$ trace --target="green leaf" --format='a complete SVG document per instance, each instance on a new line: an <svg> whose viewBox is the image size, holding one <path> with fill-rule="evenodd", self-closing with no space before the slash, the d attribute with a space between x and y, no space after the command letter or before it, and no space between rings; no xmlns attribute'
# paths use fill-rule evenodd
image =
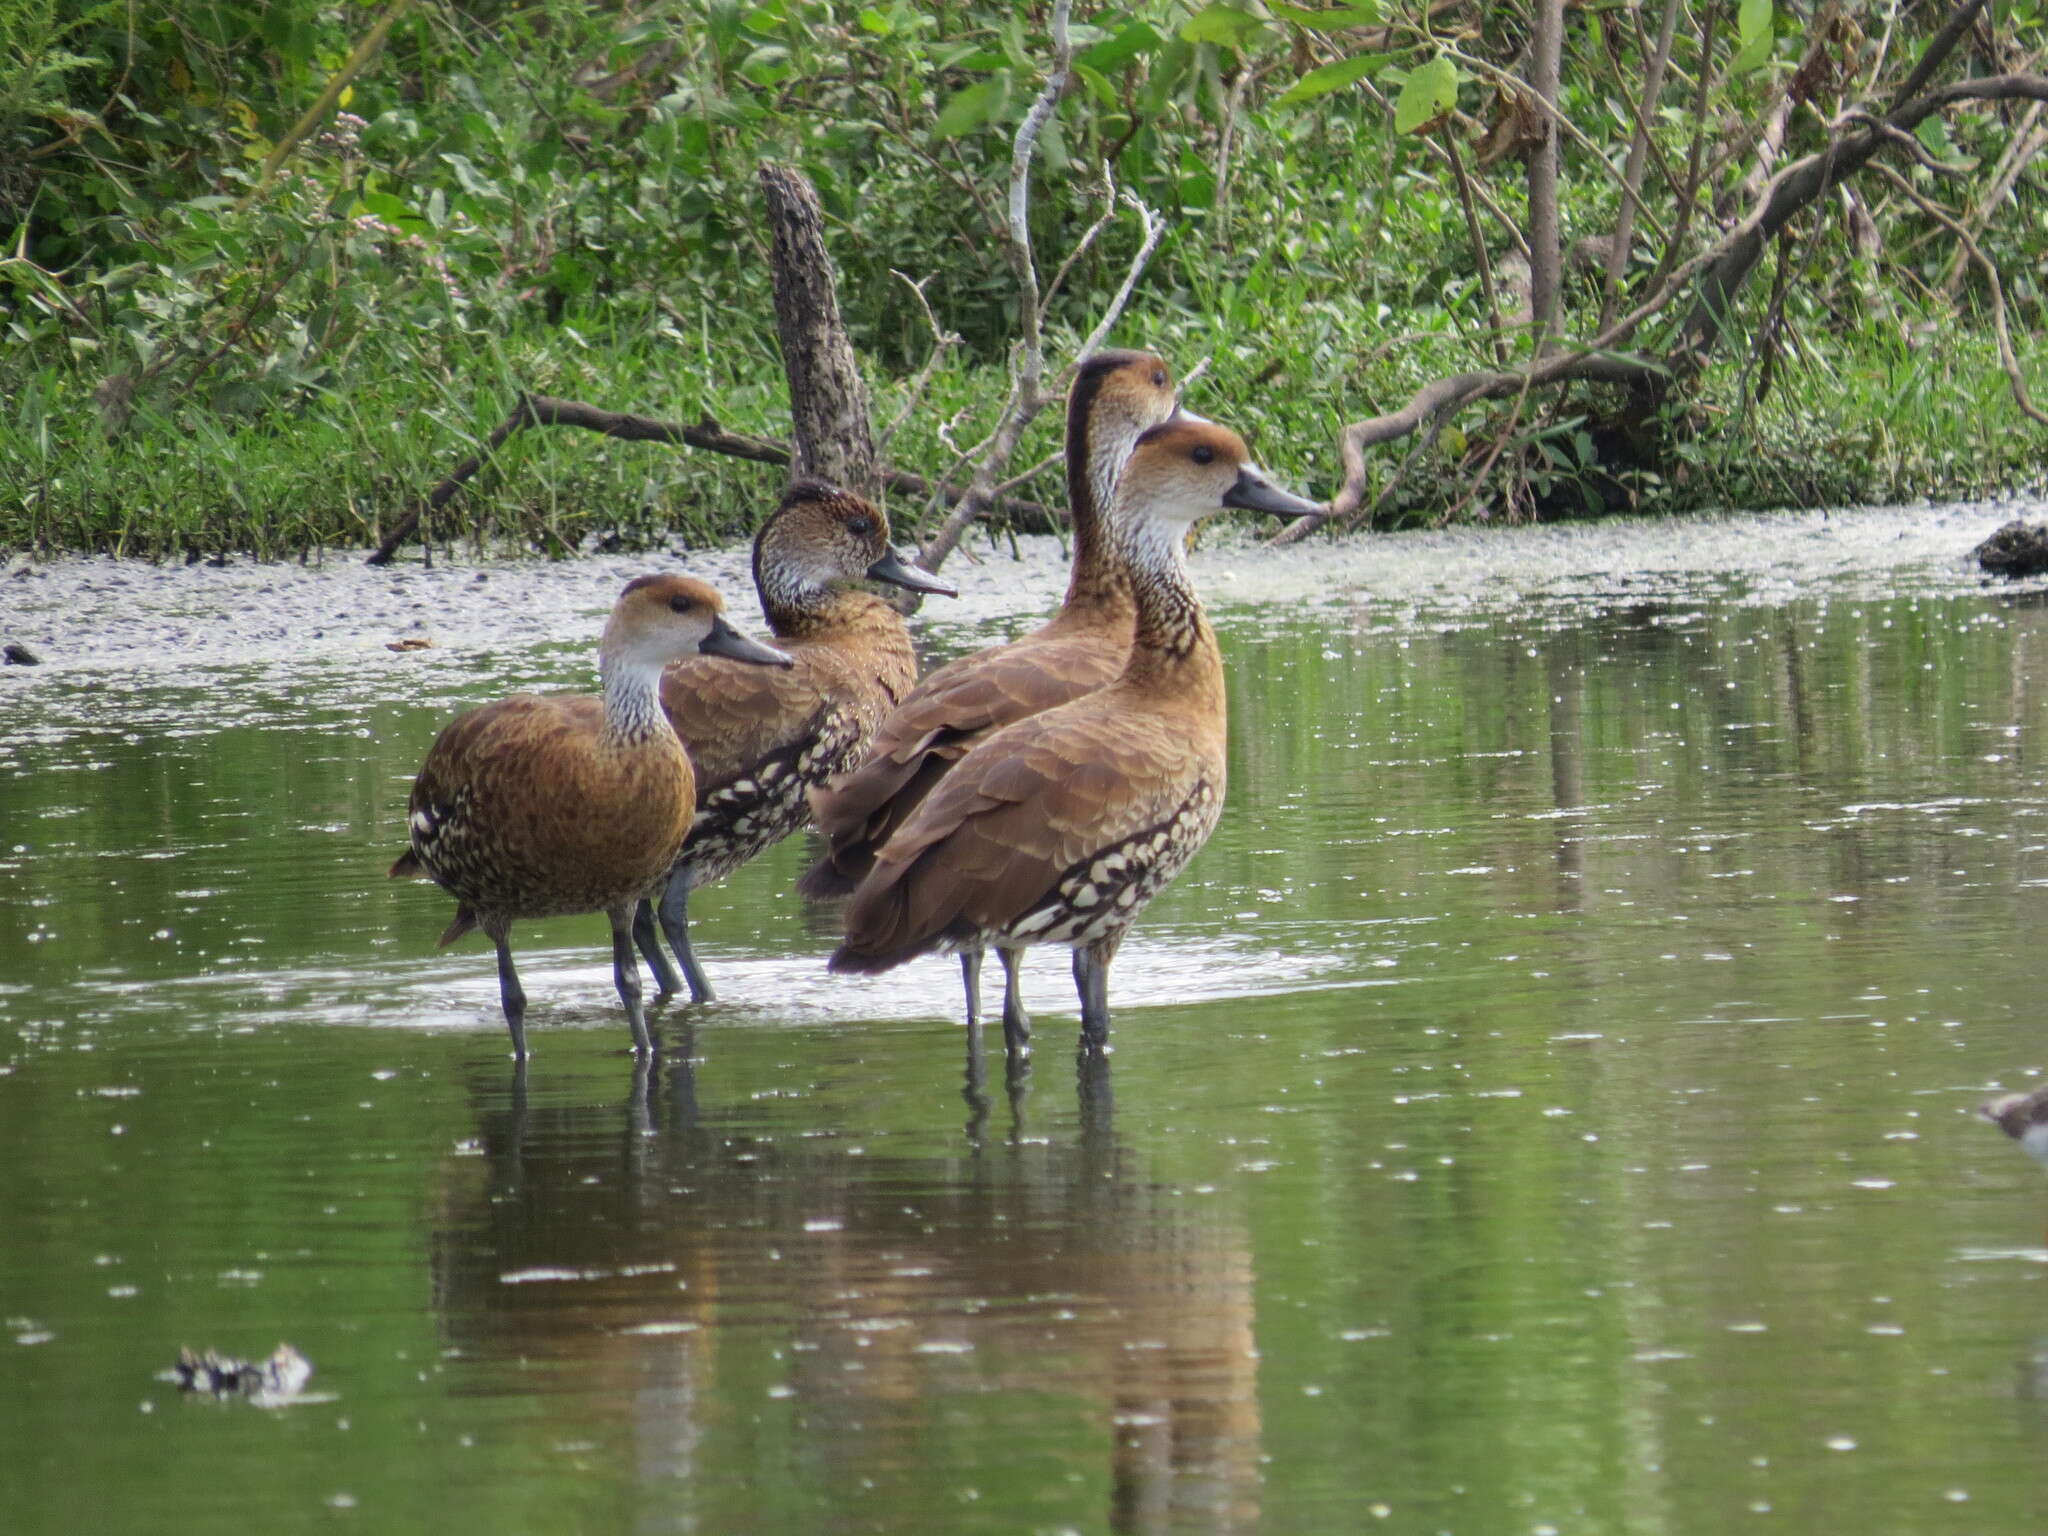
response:
<svg viewBox="0 0 2048 1536"><path fill-rule="evenodd" d="M1141 21L1131 23L1078 56L1077 63L1098 71L1111 69L1140 54L1158 49L1163 40L1153 27Z"/></svg>
<svg viewBox="0 0 2048 1536"><path fill-rule="evenodd" d="M1144 118L1157 118L1171 100L1195 54L1194 46L1176 37L1163 49L1160 57L1149 71L1139 99L1139 115Z"/></svg>
<svg viewBox="0 0 2048 1536"><path fill-rule="evenodd" d="M1396 101L1395 126L1397 133L1410 135L1456 105L1458 79L1456 69L1448 58L1440 56L1411 71Z"/></svg>
<svg viewBox="0 0 2048 1536"><path fill-rule="evenodd" d="M1937 114L1923 120L1915 129L1915 135L1925 148L1938 158L1952 161L1958 158L1960 153L1952 137L1946 120Z"/></svg>
<svg viewBox="0 0 2048 1536"><path fill-rule="evenodd" d="M1299 5L1279 3L1267 6L1277 18L1296 25L1328 30L1374 24L1379 18L1379 6L1369 0L1322 9Z"/></svg>
<svg viewBox="0 0 2048 1536"><path fill-rule="evenodd" d="M411 233L425 233L431 227L417 212L401 199L389 193L365 189L359 199L360 207L387 225Z"/></svg>
<svg viewBox="0 0 2048 1536"><path fill-rule="evenodd" d="M1005 82L999 78L968 86L956 94L938 114L931 131L934 138L942 139L960 136L982 127L999 107L1003 98Z"/></svg>
<svg viewBox="0 0 2048 1536"><path fill-rule="evenodd" d="M1114 88L1106 77L1083 62L1076 60L1073 67L1075 73L1099 107L1105 111L1116 111L1120 104Z"/></svg>
<svg viewBox="0 0 2048 1536"><path fill-rule="evenodd" d="M1748 73L1762 66L1770 57L1774 40L1774 6L1771 0L1741 0L1738 18L1739 49L1730 65L1731 72L1737 74Z"/></svg>
<svg viewBox="0 0 2048 1536"><path fill-rule="evenodd" d="M1235 7L1223 4L1210 4L1191 18L1181 29L1180 38L1190 43L1209 43L1224 46L1237 46L1262 29L1264 24L1261 19Z"/></svg>
<svg viewBox="0 0 2048 1536"><path fill-rule="evenodd" d="M873 8L866 8L859 15L859 23L863 30L875 35L885 37L890 36L894 30L894 24L890 17Z"/></svg>
<svg viewBox="0 0 2048 1536"><path fill-rule="evenodd" d="M1274 102L1275 107L1286 107L1327 94L1368 76L1392 55L1384 53L1359 55L1316 68L1303 76Z"/></svg>

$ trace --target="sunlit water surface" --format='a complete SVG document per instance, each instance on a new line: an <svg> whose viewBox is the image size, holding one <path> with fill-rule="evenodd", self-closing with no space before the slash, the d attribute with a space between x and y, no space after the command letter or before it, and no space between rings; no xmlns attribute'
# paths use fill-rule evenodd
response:
<svg viewBox="0 0 2048 1536"><path fill-rule="evenodd" d="M1059 956L1031 963L1040 1048L1027 1081L965 1083L954 968L934 959L864 984L823 974L830 929L789 894L806 850L793 842L692 903L720 1004L658 1012L663 1059L634 1068L597 918L528 926L520 944L538 1054L522 1083L510 1069L486 945L434 950L449 904L428 885L389 883L410 772L449 709L520 685L585 686L594 624L632 564L386 573L63 566L0 587L0 628L51 649L53 665L0 676L0 1526L26 1533L345 1529L450 1533L768 1531L2013 1532L2036 1529L2048 1473L2048 1179L1971 1111L1991 1085L2028 1086L2048 1059L2045 917L2048 610L2038 589L1983 586L1958 559L2003 509L1377 540L1289 559L1225 543L1200 556L1232 666L1232 795L1218 836L1125 946L1112 983L1117 1050L1107 1073L1075 1076L1072 993ZM313 1397L284 1409L184 1399L160 1376L182 1343L259 1356L283 1339L314 1360ZM928 629L942 652L1012 630L1057 590L1056 552L975 568L966 607Z"/></svg>

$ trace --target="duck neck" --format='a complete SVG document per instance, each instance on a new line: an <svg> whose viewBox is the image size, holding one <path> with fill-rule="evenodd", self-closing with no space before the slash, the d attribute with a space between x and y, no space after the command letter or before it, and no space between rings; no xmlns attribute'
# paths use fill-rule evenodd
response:
<svg viewBox="0 0 2048 1536"><path fill-rule="evenodd" d="M790 640L812 638L856 627L871 619L876 610L896 619L895 611L882 599L857 588L828 586L799 580L786 571L769 570L756 575L764 618L774 637Z"/></svg>
<svg viewBox="0 0 2048 1536"><path fill-rule="evenodd" d="M811 571L801 551L779 546L775 536L781 513L762 528L753 550L752 571L763 614L772 633L778 637L794 637L828 625L836 595L830 580Z"/></svg>
<svg viewBox="0 0 2048 1536"><path fill-rule="evenodd" d="M1220 699L1222 682L1220 657L1209 621L1190 580L1185 561L1185 526L1139 517L1125 534L1124 549L1136 611L1133 647L1123 681L1158 691L1214 692Z"/></svg>
<svg viewBox="0 0 2048 1536"><path fill-rule="evenodd" d="M1132 604L1131 589L1103 510L1110 503L1121 466L1134 444L1137 433L1108 428L1092 420L1093 397L1077 397L1069 403L1066 449L1066 474L1074 543L1070 581L1063 607L1067 610L1096 610L1128 614Z"/></svg>
<svg viewBox="0 0 2048 1536"><path fill-rule="evenodd" d="M663 663L641 660L624 651L607 647L599 659L606 722L605 739L611 746L634 746L673 732L659 701Z"/></svg>

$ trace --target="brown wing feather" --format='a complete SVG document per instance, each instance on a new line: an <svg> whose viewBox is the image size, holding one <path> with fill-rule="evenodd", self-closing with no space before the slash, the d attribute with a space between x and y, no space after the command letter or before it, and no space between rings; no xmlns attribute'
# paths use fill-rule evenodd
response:
<svg viewBox="0 0 2048 1536"><path fill-rule="evenodd" d="M792 647L797 664L792 668L765 667L708 655L670 665L662 679L662 704L695 766L699 801L736 780L764 758L800 740L813 727L824 690L819 659Z"/></svg>
<svg viewBox="0 0 2048 1536"><path fill-rule="evenodd" d="M881 971L943 943L1002 928L1037 906L1071 867L1170 814L1221 752L1221 741L1180 721L1130 710L1123 701L1100 694L1016 723L992 735L943 780L904 828L881 850L846 912L846 939L830 963L835 971Z"/></svg>
<svg viewBox="0 0 2048 1536"><path fill-rule="evenodd" d="M867 873L877 853L909 820L952 766L996 730L1095 692L1117 678L1128 652L1128 639L1092 631L1066 635L1036 635L953 662L929 675L878 728L866 762L811 794L813 814L831 847L799 884L811 897L844 894Z"/></svg>

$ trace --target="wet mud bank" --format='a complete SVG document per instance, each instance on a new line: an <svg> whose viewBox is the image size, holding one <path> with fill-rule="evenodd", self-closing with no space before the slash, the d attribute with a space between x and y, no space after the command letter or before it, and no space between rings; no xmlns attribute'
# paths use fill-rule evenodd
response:
<svg viewBox="0 0 2048 1536"><path fill-rule="evenodd" d="M153 670L256 663L285 655L332 658L415 650L481 651L589 643L623 582L652 570L682 570L714 582L755 623L746 548L667 555L605 556L566 562L448 560L375 569L347 557L312 566L250 562L182 567L106 559L63 559L20 567L0 582L0 641L26 648L44 664L0 673L14 687L81 667ZM1812 580L1870 582L1877 591L1905 579L1914 590L1967 590L1987 582L1970 551L2013 517L2039 517L2042 502L2004 501L1758 515L1356 536L1337 542L1274 550L1237 526L1207 530L1192 562L1198 586L1217 608L1379 603L1428 615L1567 603L1646 601L1711 582L1728 594L1775 602ZM1065 580L1065 548L1050 536L965 546L945 567L961 598L927 602L918 622L942 646L973 643L982 629L1023 622L1055 605Z"/></svg>

